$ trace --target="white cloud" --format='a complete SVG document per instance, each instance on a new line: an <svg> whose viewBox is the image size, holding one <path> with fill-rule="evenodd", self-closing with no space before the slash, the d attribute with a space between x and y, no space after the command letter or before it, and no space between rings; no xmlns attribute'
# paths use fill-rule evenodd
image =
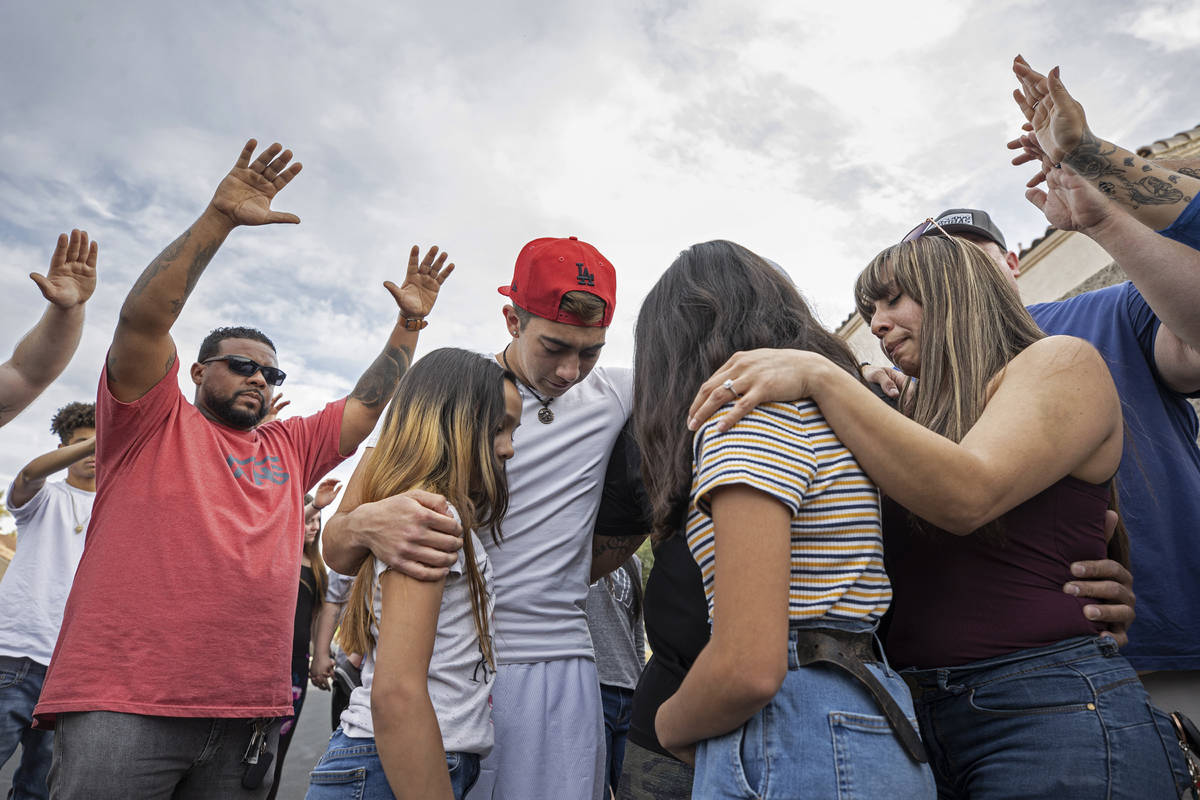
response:
<svg viewBox="0 0 1200 800"><path fill-rule="evenodd" d="M1124 16L1122 20L1132 35L1169 53L1174 53L1200 47L1200 7L1189 0L1170 0L1166 2L1139 3L1139 8Z"/></svg>
<svg viewBox="0 0 1200 800"><path fill-rule="evenodd" d="M306 166L275 204L302 217L302 225L236 231L212 263L173 332L186 359L210 327L235 322L258 324L277 340L294 411L309 411L349 388L380 347L396 313L380 282L402 275L410 245L441 244L458 266L422 339L422 350L450 344L486 350L502 345L498 294L522 243L537 236L575 234L596 244L618 267L621 289L604 361L628 364L639 300L682 247L714 237L734 238L783 264L831 326L851 312L850 287L859 267L923 216L957 204L991 209L1013 242L1032 240L1046 224L1021 195L1027 171L1012 169L1003 145L1018 125L1008 61L1020 50L1039 66L1062 62L1069 87L1086 103L1095 130L1137 146L1197 123L1188 96L1198 48L1179 44L1165 63L1153 26L1167 18L1192 31L1188 8L1161 6L1123 23L1124 4L1111 0L1083 3L983 2L813 4L789 2L499 2L490 4L295 0L266 7L224 1L190 6L135 0L90 6L51 1L12 7L0 35L5 130L0 137L0 351L37 319L38 295L24 274L43 268L57 232L84 225L101 244L100 282L80 352L61 382L1 433L0 474L9 474L51 442L44 428L55 407L92 391L122 299L145 264L195 218L248 136L285 142Z"/></svg>

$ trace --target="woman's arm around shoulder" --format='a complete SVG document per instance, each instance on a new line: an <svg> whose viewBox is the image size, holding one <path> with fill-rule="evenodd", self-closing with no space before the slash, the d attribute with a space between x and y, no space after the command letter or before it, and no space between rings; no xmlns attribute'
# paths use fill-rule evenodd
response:
<svg viewBox="0 0 1200 800"><path fill-rule="evenodd" d="M1038 341L1016 356L992 381L985 409L971 429L958 444L887 408L867 389L837 368L824 369L814 382L813 395L831 426L882 490L917 515L952 533L969 534L1069 475L1097 484L1108 480L1119 466L1123 431L1119 400L1109 371L1098 351L1083 339L1057 335Z"/></svg>

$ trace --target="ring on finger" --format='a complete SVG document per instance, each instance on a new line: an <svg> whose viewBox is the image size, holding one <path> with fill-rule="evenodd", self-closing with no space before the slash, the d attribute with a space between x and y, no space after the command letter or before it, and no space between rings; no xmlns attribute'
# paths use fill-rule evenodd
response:
<svg viewBox="0 0 1200 800"><path fill-rule="evenodd" d="M726 389L732 393L735 397L740 398L743 396L742 393L738 392L734 387L732 379L727 379L721 384L722 388Z"/></svg>

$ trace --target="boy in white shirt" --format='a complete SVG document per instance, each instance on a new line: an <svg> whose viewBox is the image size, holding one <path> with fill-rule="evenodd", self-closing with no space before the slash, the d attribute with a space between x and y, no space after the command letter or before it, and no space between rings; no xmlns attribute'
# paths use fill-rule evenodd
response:
<svg viewBox="0 0 1200 800"><path fill-rule="evenodd" d="M48 798L47 777L51 762L53 732L32 729L32 715L58 635L65 603L82 550L95 492L95 404L75 402L60 408L52 419L51 430L61 439L58 448L36 458L20 470L6 494L7 506L17 522L17 552L0 585L0 687L0 763L6 762L20 743L22 747L21 762L13 777L11 798ZM46 483L49 476L66 468L66 481Z"/></svg>

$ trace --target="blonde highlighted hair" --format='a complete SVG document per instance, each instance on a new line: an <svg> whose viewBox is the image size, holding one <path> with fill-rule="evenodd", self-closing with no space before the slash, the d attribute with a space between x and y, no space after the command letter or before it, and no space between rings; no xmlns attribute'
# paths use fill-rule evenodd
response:
<svg viewBox="0 0 1200 800"><path fill-rule="evenodd" d="M501 541L500 522L508 507L508 489L503 465L494 452L494 438L504 424L505 412L504 383L514 378L491 359L460 349L443 347L421 358L403 377L387 411L378 443L365 460L360 501L373 502L417 488L443 495L458 511L464 532L487 529L495 542ZM358 569L339 634L339 643L346 652L368 653L375 643L371 630L376 621L374 610L375 559L371 555ZM475 626L483 656L495 667L487 609L487 590L477 563L471 536L465 535L463 548Z"/></svg>
<svg viewBox="0 0 1200 800"><path fill-rule="evenodd" d="M1015 356L1046 334L1039 328L989 256L975 244L955 238L929 235L887 248L878 254L858 277L855 288L856 309L869 327L876 302L904 292L924 309L919 348L919 381L908 381L902 407L916 422L958 443L979 419L987 402L989 384Z"/></svg>

